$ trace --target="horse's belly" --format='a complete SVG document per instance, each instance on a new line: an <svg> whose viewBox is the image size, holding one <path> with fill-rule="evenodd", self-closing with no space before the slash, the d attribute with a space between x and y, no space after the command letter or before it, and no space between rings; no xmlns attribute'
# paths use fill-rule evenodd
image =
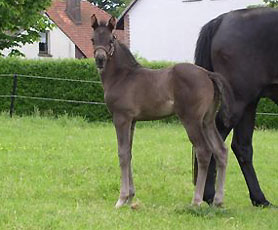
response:
<svg viewBox="0 0 278 230"><path fill-rule="evenodd" d="M143 107L138 113L136 117L137 120L157 120L170 116L174 114L174 101L170 100L169 100L164 103L161 103L150 105L147 107Z"/></svg>

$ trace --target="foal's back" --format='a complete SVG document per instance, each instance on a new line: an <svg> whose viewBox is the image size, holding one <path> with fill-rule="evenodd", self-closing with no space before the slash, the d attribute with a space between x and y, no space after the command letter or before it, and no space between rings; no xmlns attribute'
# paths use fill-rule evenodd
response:
<svg viewBox="0 0 278 230"><path fill-rule="evenodd" d="M208 75L208 71L195 65L187 63L182 63L166 69L155 70L139 67L124 76L122 81L117 85L124 93L124 97L122 93L117 108L124 110L129 110L130 116L137 120L148 120L161 119L165 117L173 115L177 112L177 107L183 108L182 113L199 112L196 114L201 114L207 111L213 100L214 93L213 84Z"/></svg>

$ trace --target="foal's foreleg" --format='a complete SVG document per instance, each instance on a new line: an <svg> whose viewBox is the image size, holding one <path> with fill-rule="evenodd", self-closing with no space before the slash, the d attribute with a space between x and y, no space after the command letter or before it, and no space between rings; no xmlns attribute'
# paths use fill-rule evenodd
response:
<svg viewBox="0 0 278 230"><path fill-rule="evenodd" d="M132 170L132 166L130 162L129 167L129 196L128 203L131 203L133 198L135 195L135 189L133 181ZM135 129L135 125L136 123L137 122L133 121L131 126L130 141L130 154L132 159L132 150L133 138Z"/></svg>
<svg viewBox="0 0 278 230"><path fill-rule="evenodd" d="M116 208L119 208L128 202L130 197L130 189L133 190L135 189L130 187L132 186L133 188L133 184L131 170L131 134L132 120L127 117L122 115L114 114L113 117L113 121L116 129L118 145L118 152L119 162L121 170L121 184L120 195L118 200L116 204ZM131 196L133 197L134 193Z"/></svg>

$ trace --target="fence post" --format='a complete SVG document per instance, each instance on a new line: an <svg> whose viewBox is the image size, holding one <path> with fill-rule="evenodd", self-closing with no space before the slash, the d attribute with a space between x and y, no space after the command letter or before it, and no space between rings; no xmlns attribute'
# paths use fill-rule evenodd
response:
<svg viewBox="0 0 278 230"><path fill-rule="evenodd" d="M15 101L16 97L15 97L16 95L17 83L17 75L15 74L13 78L13 86L11 96L10 112L10 117L12 117L13 116L14 108Z"/></svg>

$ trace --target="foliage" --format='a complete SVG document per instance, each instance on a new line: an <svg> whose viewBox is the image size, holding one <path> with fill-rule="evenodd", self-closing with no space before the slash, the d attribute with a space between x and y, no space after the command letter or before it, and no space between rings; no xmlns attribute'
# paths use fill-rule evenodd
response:
<svg viewBox="0 0 278 230"><path fill-rule="evenodd" d="M75 79L99 81L99 75L92 60L87 59L79 60L70 59L66 60L24 60L16 58L2 58L0 61L0 73L14 73L35 76L51 77L58 78ZM82 83L78 82L58 81L18 77L17 95L48 98L56 98L85 101L103 102L103 92L101 84ZM56 116L67 113L71 115L79 115L86 117L90 120L107 120L111 117L105 106L101 105L76 104L72 103L34 100L16 98L15 108L16 114L30 114L38 110L42 115L50 113ZM13 80L12 77L0 77L1 84L0 87L0 94L10 94ZM6 99L0 98L1 102L1 110L8 110L10 102L8 98Z"/></svg>
<svg viewBox="0 0 278 230"><path fill-rule="evenodd" d="M40 37L39 33L51 27L50 23L46 17L42 13L50 4L52 0L19 0L15 1L7 0L0 0L0 56L2 51L6 48L13 48L10 55L17 55L22 54L16 49L19 47L28 43L32 43Z"/></svg>
<svg viewBox="0 0 278 230"><path fill-rule="evenodd" d="M91 2L95 5L107 12L116 17L118 17L121 13L128 5L131 1L132 0L89 0L89 2Z"/></svg>
<svg viewBox="0 0 278 230"><path fill-rule="evenodd" d="M137 123L133 148L133 160L134 180L136 188L136 195L135 200L140 204L136 210L125 207L119 210L114 210L114 204L119 194L120 178L115 131L112 123L88 123L80 118L71 118L63 116L56 119L37 117L15 117L11 119L6 115L1 115L0 120L0 174L1 202L0 229L7 230L19 229L24 230L69 230L73 229L88 230L131 230L179 230L183 229L222 230L278 230L277 209L265 208L253 208L250 202L245 182L235 157L230 150L225 187L225 199L224 208L210 208L205 205L199 209L190 206L194 188L191 182L191 145L186 135L182 125L172 125L147 123L145 124ZM278 137L278 131L257 130L254 134L254 163L265 195L274 204L278 204L278 179L277 175L278 155L277 141ZM231 144L228 138L227 145Z"/></svg>
<svg viewBox="0 0 278 230"><path fill-rule="evenodd" d="M264 0L264 1L268 6L273 7L278 7L278 0Z"/></svg>
<svg viewBox="0 0 278 230"><path fill-rule="evenodd" d="M77 60L73 59L63 60L26 60L15 58L0 58L0 74L9 74L13 73L37 76L59 78L76 79L100 81L100 78L94 62L90 59ZM85 101L104 102L102 84L94 84L75 82L55 81L39 79L33 79L18 77L18 84L17 95L51 98L57 98ZM50 113L56 116L66 113L70 115L78 115L86 118L91 121L106 121L111 120L111 116L105 105L95 105L77 104L62 102L55 102L16 98L15 109L17 115L27 114L31 114L38 110L43 115ZM278 121L277 116L257 115L256 126L268 128L278 128ZM278 106L267 99L262 99L258 107L258 112L265 113L278 113ZM165 68L173 65L173 62L160 61L150 62L142 58L137 59L144 67L155 69ZM13 81L12 77L0 77L0 95L10 95ZM10 102L10 98L0 98L1 111L5 111L9 110ZM165 120L168 122L176 121L176 117L172 117Z"/></svg>

